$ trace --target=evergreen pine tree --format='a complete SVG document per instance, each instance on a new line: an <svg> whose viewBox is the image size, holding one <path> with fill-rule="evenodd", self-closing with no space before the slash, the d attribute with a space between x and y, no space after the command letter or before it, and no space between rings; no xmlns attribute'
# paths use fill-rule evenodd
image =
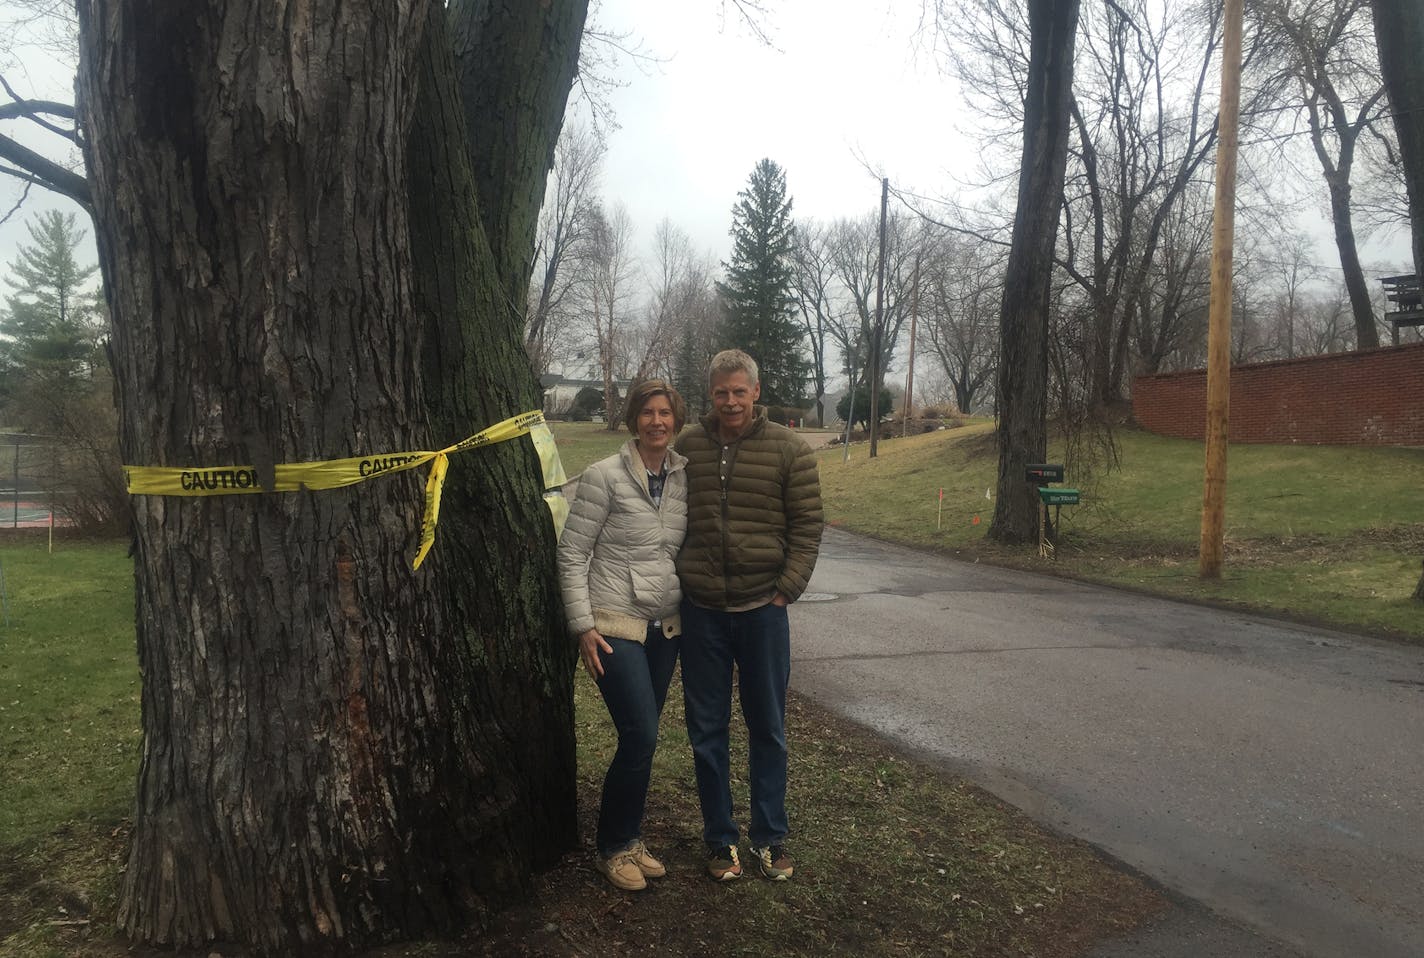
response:
<svg viewBox="0 0 1424 958"><path fill-rule="evenodd" d="M73 215L48 210L27 224L33 244L20 246L4 280L11 290L0 316L0 422L43 437L26 463L26 481L43 491L43 500L83 530L97 534L112 534L126 527L130 513L118 446L118 427L111 374L101 346L107 323L97 291L87 287L97 267L80 265L75 254L85 235Z"/></svg>
<svg viewBox="0 0 1424 958"><path fill-rule="evenodd" d="M730 233L735 242L730 263L725 264L725 280L717 284L726 314L722 330L723 346L741 348L757 361L760 373L761 401L768 405L796 405L802 402L810 366L803 352L804 329L796 319L793 291L791 199L787 196L784 170L768 158L757 163L733 210L733 223Z"/></svg>
<svg viewBox="0 0 1424 958"><path fill-rule="evenodd" d="M0 385L7 400L21 399L23 393L46 388L63 388L76 378L89 378L96 360L100 329L96 294L83 288L96 271L96 265L80 266L74 253L86 234L76 226L76 215L50 210L27 225L33 244L19 246L17 258L10 264L6 283L14 292L8 296L0 327L6 338L0 342Z"/></svg>

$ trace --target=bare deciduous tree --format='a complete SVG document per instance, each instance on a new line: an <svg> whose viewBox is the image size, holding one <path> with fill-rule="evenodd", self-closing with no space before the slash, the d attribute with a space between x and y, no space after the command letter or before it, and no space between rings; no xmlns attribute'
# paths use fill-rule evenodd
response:
<svg viewBox="0 0 1424 958"><path fill-rule="evenodd" d="M817 423L826 424L825 398L827 379L826 361L828 340L839 323L836 310L834 250L832 229L823 223L808 220L797 223L793 251L793 287L810 347Z"/></svg>
<svg viewBox="0 0 1424 958"><path fill-rule="evenodd" d="M656 375L671 379L675 352L685 323L698 312L701 300L710 293L710 277L708 267L698 260L687 234L665 217L658 225L654 233L653 264L645 322L638 332L640 341L633 379L640 380Z"/></svg>
<svg viewBox="0 0 1424 958"><path fill-rule="evenodd" d="M1211 205L1209 197L1198 191L1188 191L1164 222L1162 237L1150 274L1139 290L1139 304L1134 313L1134 344L1140 372L1149 374L1171 369L1192 368L1204 360L1208 301L1210 285L1209 262L1211 239Z"/></svg>
<svg viewBox="0 0 1424 958"><path fill-rule="evenodd" d="M1000 310L1000 342L997 382L999 463L995 511L989 534L998 541L1020 543L1033 541L1039 533L1039 505L1036 493L1025 480L1026 465L1043 460L1047 446L1046 418L1048 335L1055 249L1061 212L1071 109L1074 52L1079 6L1077 0L1029 0L1029 55L1023 101L1023 136L1015 218Z"/></svg>
<svg viewBox="0 0 1424 958"><path fill-rule="evenodd" d="M585 249L580 258L584 271L582 282L582 319L588 340L598 358L598 366L604 382L605 423L610 431L621 427L617 417L621 404L615 388L616 375L627 364L633 315L632 288L635 271L633 252L633 224L625 207L619 202L609 213L599 209L590 213Z"/></svg>
<svg viewBox="0 0 1424 958"><path fill-rule="evenodd" d="M1297 92L1297 102L1328 189L1332 226L1353 314L1357 349L1374 348L1379 345L1378 327L1359 256L1353 215L1351 178L1362 134L1379 120L1384 95L1367 0L1270 0L1258 8L1262 26L1277 38L1279 76L1290 78Z"/></svg>
<svg viewBox="0 0 1424 958"><path fill-rule="evenodd" d="M1212 6L1206 17L1192 16L1184 4L1132 1L1090 8L1080 22L1073 114L1075 131L1066 196L1063 266L1088 296L1090 323L1087 333L1087 398L1092 405L1119 402L1130 363L1131 334L1168 218L1189 187L1204 188L1196 173L1216 146L1216 120L1205 97L1220 39L1220 9Z"/></svg>
<svg viewBox="0 0 1424 958"><path fill-rule="evenodd" d="M1002 287L1003 261L1002 249L950 235L941 235L928 249L923 263L922 327L925 340L952 388L955 404L966 415L973 411L985 385L990 383L996 370L997 324Z"/></svg>
<svg viewBox="0 0 1424 958"><path fill-rule="evenodd" d="M1297 231L1276 247L1276 260L1267 264L1267 268L1279 285L1273 306L1274 317L1277 327L1276 337L1285 358L1295 358L1299 349L1298 338L1302 330L1303 313L1306 303L1305 287L1314 274L1310 259L1312 252L1309 236Z"/></svg>
<svg viewBox="0 0 1424 958"><path fill-rule="evenodd" d="M569 295L579 278L579 264L571 261L585 249L591 214L598 204L597 191L605 145L594 130L586 124L576 123L566 126L560 135L540 217L535 249L534 286L531 290L530 308L525 330L525 345L537 373L547 371L568 318Z"/></svg>
<svg viewBox="0 0 1424 958"><path fill-rule="evenodd" d="M870 389L868 378L876 314L877 268L879 249L879 213L855 219L842 219L833 225L829 239L830 266L845 298L845 308L825 313L827 336L839 346L857 388ZM885 372L894 356L899 336L909 318L916 263L920 256L924 225L899 212L890 214L886 223L885 276L878 370L883 388Z"/></svg>

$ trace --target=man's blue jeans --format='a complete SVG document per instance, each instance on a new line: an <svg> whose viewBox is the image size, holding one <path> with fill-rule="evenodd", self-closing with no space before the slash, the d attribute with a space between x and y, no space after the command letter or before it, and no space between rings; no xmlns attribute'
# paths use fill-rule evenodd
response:
<svg viewBox="0 0 1424 958"><path fill-rule="evenodd" d="M599 653L605 674L597 682L618 734L618 746L604 780L596 838L597 849L605 859L639 841L657 738L659 719L678 656L679 640L664 638L660 627L649 627L645 643L605 636L613 654Z"/></svg>
<svg viewBox="0 0 1424 958"><path fill-rule="evenodd" d="M739 830L733 818L729 765L729 731L734 663L737 669L741 707L749 739L750 827L748 835L753 846L782 843L789 831L785 804L787 760L785 733L785 704L790 671L790 646L787 608L771 604L744 612L731 613L700 608L685 600L681 607L683 631L682 666L686 723L692 749L704 825L703 839L709 847L738 844Z"/></svg>

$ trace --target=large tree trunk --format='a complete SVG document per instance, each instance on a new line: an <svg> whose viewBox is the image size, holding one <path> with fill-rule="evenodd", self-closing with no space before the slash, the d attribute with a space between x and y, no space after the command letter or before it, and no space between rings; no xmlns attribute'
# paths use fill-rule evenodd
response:
<svg viewBox="0 0 1424 958"><path fill-rule="evenodd" d="M1353 227L1350 201L1351 191L1347 172L1328 179L1333 227L1345 283L1351 304L1355 328L1357 349L1374 349L1380 345L1372 304L1360 262Z"/></svg>
<svg viewBox="0 0 1424 958"><path fill-rule="evenodd" d="M1001 308L1000 353L998 372L998 433L999 458L998 491L990 536L1002 542L1021 543L1037 539L1039 508L1035 488L1025 481L1025 465L1045 458L1049 312L1054 255L1063 195L1078 0L1029 0L1031 47L1025 103L1025 134L1016 213Z"/></svg>
<svg viewBox="0 0 1424 958"><path fill-rule="evenodd" d="M526 307L539 210L573 78L589 0L543 0L539 2L456 0L451 5L451 30L468 135L468 145L480 218L490 242L495 271L504 286L507 305L522 318Z"/></svg>
<svg viewBox="0 0 1424 958"><path fill-rule="evenodd" d="M479 888L489 896L529 888L530 868L548 867L577 842L572 697L577 650L566 634L555 566L556 543L530 442L492 445L451 461L442 510L441 537L431 558L438 571L438 590L464 657L464 746L478 758L479 777L466 792L481 799L467 810L479 821L483 852L491 866ZM432 13L410 154L410 195L416 305L424 327L426 395L438 441L451 442L482 426L543 405L538 385L523 348L519 318L509 307L491 250L509 238L493 241L478 217L466 124L455 95L455 64L445 32L445 17L437 5ZM577 58L583 6L566 2L543 7L543 16L560 19L579 7L577 26L552 35L533 64L565 75ZM508 173L511 190L542 194L548 159ZM563 110L557 113L524 115L520 122L557 129ZM544 27L538 19L524 19L522 29L541 35Z"/></svg>
<svg viewBox="0 0 1424 958"><path fill-rule="evenodd" d="M1424 49L1424 4L1416 0L1371 0L1380 64L1398 139L1408 197L1415 271L1424 276L1424 59L1419 52Z"/></svg>
<svg viewBox="0 0 1424 958"><path fill-rule="evenodd" d="M950 377L956 399L956 405L959 411L966 415L970 415L970 404L972 400L973 390L966 377L962 378Z"/></svg>
<svg viewBox="0 0 1424 958"><path fill-rule="evenodd" d="M421 477L405 472L337 491L184 499L135 496L136 610L144 737L132 844L120 894L119 924L142 941L188 945L229 938L268 952L303 953L455 928L479 914L489 893L527 887L525 865L548 862L572 842L571 654L560 646L548 527L527 442L468 452L452 463L440 545L419 574L410 569L422 511ZM318 2L273 23L257 0L174 4L121 0L81 0L80 112L95 203L96 236L111 310L124 462L167 466L253 464L267 477L275 463L432 448L535 404L527 365L509 358L520 327L507 308L491 308L492 245L478 235L437 263L428 237L469 228L455 197L445 221L418 206L421 270L413 275L407 192L419 181L429 202L436 187L406 173L425 0L369 5ZM449 153L451 132L422 109L423 158ZM477 315L450 309L447 292L467 281Z"/></svg>

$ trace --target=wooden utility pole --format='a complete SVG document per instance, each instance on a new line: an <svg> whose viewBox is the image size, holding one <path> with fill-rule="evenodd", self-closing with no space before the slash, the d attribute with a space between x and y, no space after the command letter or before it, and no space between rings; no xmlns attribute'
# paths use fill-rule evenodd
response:
<svg viewBox="0 0 1424 958"><path fill-rule="evenodd" d="M907 373L905 393L905 402L902 426L902 438L908 434L908 426L912 411L913 395L913 382L917 317L920 294L920 256L917 252L914 271L911 312L911 326L909 346L909 367Z"/></svg>
<svg viewBox="0 0 1424 958"><path fill-rule="evenodd" d="M1220 578L1223 559L1230 386L1230 342L1235 193L1239 134L1239 104L1241 79L1243 0L1225 0L1222 71L1213 232L1209 326L1204 486L1198 575L1208 579Z"/></svg>
<svg viewBox="0 0 1424 958"><path fill-rule="evenodd" d="M883 297L885 262L886 220L888 201L888 178L882 178L882 198L880 214L876 307L872 340L872 351L870 367L870 458L876 458L878 448L879 401L880 385L883 374L881 367L881 343L883 323Z"/></svg>

